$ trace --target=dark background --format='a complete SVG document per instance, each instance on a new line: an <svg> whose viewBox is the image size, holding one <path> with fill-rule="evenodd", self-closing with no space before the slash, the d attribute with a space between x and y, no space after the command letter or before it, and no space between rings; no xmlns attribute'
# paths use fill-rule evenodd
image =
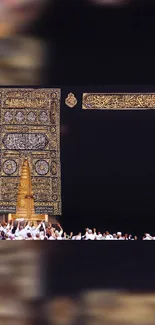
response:
<svg viewBox="0 0 155 325"><path fill-rule="evenodd" d="M118 231L126 231L141 235L144 231L154 233L155 164L154 145L155 133L154 129L155 111L121 112L87 111L81 111L81 99L82 93L87 91L128 92L136 91L141 92L154 91L155 59L154 37L155 31L155 5L153 1L130 1L128 6L115 8L96 7L85 1L80 0L54 1L54 7L48 8L48 12L36 26L32 32L48 40L51 55L48 85L61 87L63 91L62 105L61 109L62 137L61 148L63 215L61 219L64 229L68 231L82 231L86 227L95 227L101 230ZM78 99L78 107L71 109L64 105L64 100L70 91L74 92Z"/></svg>
<svg viewBox="0 0 155 325"><path fill-rule="evenodd" d="M84 87L75 89L71 88L63 89L61 111L61 122L62 126L61 149L62 177L62 208L63 214L61 219L65 230L83 231L85 227L95 227L99 230L103 231L108 230L113 232L122 230L123 231L140 235L144 232L149 232L154 233L155 185L155 155L154 150L155 128L155 110L141 111L116 111L82 110L82 91L92 91L92 89ZM70 89L77 96L78 104L75 108L68 108L64 103L66 97ZM94 92L101 91L119 91L118 87L110 87L98 88L93 88ZM119 87L121 91L138 91L135 87L123 87Z"/></svg>

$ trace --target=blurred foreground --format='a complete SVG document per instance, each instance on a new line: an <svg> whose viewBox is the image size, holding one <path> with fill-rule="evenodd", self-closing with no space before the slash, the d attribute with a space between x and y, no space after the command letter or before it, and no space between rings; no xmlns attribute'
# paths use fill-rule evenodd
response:
<svg viewBox="0 0 155 325"><path fill-rule="evenodd" d="M47 51L45 41L41 40L39 35L34 36L32 30L35 23L42 16L48 0L20 0L10 1L6 0L0 2L0 85L35 85L45 81L44 77L46 66L47 56L46 58Z"/></svg>
<svg viewBox="0 0 155 325"><path fill-rule="evenodd" d="M39 275L40 265L39 256L41 251L33 245L32 249L31 245L21 244L15 242L13 246L6 243L1 242L0 249L0 256L1 260L0 269L0 325L6 325L35 324L36 319L35 306L35 301L39 299L41 294L40 285L40 273Z"/></svg>
<svg viewBox="0 0 155 325"><path fill-rule="evenodd" d="M57 279L58 266L55 258L57 255L57 246L51 248L49 253L45 256L44 252L47 251L47 246L36 245L31 243L17 242L13 244L7 242L1 243L0 248L1 259L0 272L0 324L9 325L34 324L75 325L100 325L104 324L111 325L153 325L155 317L155 293L137 293L136 291L130 292L125 290L104 289L102 279L100 279L101 285L101 289L96 289L89 285L89 289L82 289L78 292L75 290L74 294L64 293L60 295L59 288L63 283L58 284ZM61 277L65 275L66 264L70 259L70 268L72 271L72 255L66 262L66 256L61 246L61 260L62 264L61 271ZM75 282L73 286L77 287L79 279L81 282L81 288L87 284L82 282L87 262L86 261L77 276L77 286ZM46 269L50 261L55 268L56 273L51 271L49 278L44 275L43 268ZM95 278L96 274L93 268L89 270L89 276ZM51 294L47 295L44 290L47 284L50 289ZM126 262L118 258L119 260L118 269ZM57 283L57 287L54 293L52 284ZM136 264L134 271L136 276L138 270ZM148 282L148 275L146 272L145 277ZM130 279L135 276L130 273ZM114 275L117 268L113 268ZM101 276L105 276L104 271ZM92 263L96 262L93 258ZM70 277L70 286L72 284ZM57 257L60 258L60 253ZM73 275L75 270L73 268Z"/></svg>
<svg viewBox="0 0 155 325"><path fill-rule="evenodd" d="M155 317L155 294L151 295L139 294L132 294L123 292L107 291L102 290L98 291L89 291L82 294L76 299L72 299L68 297L59 297L48 303L48 314L49 324L62 325L88 325L100 325L104 324L111 325L153 325Z"/></svg>
<svg viewBox="0 0 155 325"><path fill-rule="evenodd" d="M141 68L141 61L144 65L148 64L147 58L151 56L151 60L154 52L153 48L154 30L153 24L155 9L150 7L154 2L150 0L50 0L0 0L0 85L36 85L74 83L78 84L80 80L98 84L110 75L110 81L115 74L117 77L123 75L126 79L131 72L144 75L148 73L149 68L146 70ZM154 65L154 61L149 60L150 64Z"/></svg>

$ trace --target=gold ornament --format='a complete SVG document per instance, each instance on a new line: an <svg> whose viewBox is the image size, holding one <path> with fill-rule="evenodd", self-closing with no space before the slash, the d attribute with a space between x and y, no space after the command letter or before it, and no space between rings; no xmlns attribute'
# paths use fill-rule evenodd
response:
<svg viewBox="0 0 155 325"><path fill-rule="evenodd" d="M71 108L75 107L77 104L77 100L74 94L72 93L70 93L66 99L65 102L66 105Z"/></svg>
<svg viewBox="0 0 155 325"><path fill-rule="evenodd" d="M94 109L115 110L129 110L131 109L138 110L155 109L155 95L154 93L150 94L140 94L136 93L132 94L130 93L126 94L124 93L120 94L116 93L117 94L95 93L84 93L83 95L82 108L85 109Z"/></svg>
<svg viewBox="0 0 155 325"><path fill-rule="evenodd" d="M34 198L32 190L31 178L29 162L26 158L22 166L20 179L18 191L17 202L16 210L16 214L9 214L8 217L9 220L14 219L18 219L23 218L26 220L44 220L48 221L48 215L36 214L35 213L34 202Z"/></svg>

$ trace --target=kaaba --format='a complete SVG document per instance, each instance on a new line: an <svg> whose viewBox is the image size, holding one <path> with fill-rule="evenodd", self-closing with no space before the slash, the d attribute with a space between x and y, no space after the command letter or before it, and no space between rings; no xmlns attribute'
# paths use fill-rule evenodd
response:
<svg viewBox="0 0 155 325"><path fill-rule="evenodd" d="M60 163L60 99L61 93L60 89L51 89L1 88L0 91L0 213L4 214L15 213L16 207L19 178L21 170L21 166L25 158L29 160L30 165L35 204L36 213L45 213L53 216L61 214Z"/></svg>

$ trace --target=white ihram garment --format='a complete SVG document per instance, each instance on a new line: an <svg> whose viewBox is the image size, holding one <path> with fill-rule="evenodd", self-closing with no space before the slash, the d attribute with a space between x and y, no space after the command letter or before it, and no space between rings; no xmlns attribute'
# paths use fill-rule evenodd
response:
<svg viewBox="0 0 155 325"><path fill-rule="evenodd" d="M75 239L77 240L81 240L81 235L77 235Z"/></svg>
<svg viewBox="0 0 155 325"><path fill-rule="evenodd" d="M55 239L52 235L51 237L50 235L49 240L55 240Z"/></svg>
<svg viewBox="0 0 155 325"><path fill-rule="evenodd" d="M105 239L108 240L113 240L113 236L111 235L107 235Z"/></svg>
<svg viewBox="0 0 155 325"><path fill-rule="evenodd" d="M102 234L98 234L100 235L96 235L96 239L98 240L102 240Z"/></svg>
<svg viewBox="0 0 155 325"><path fill-rule="evenodd" d="M88 234L86 238L86 240L94 240L96 235L92 234Z"/></svg>

